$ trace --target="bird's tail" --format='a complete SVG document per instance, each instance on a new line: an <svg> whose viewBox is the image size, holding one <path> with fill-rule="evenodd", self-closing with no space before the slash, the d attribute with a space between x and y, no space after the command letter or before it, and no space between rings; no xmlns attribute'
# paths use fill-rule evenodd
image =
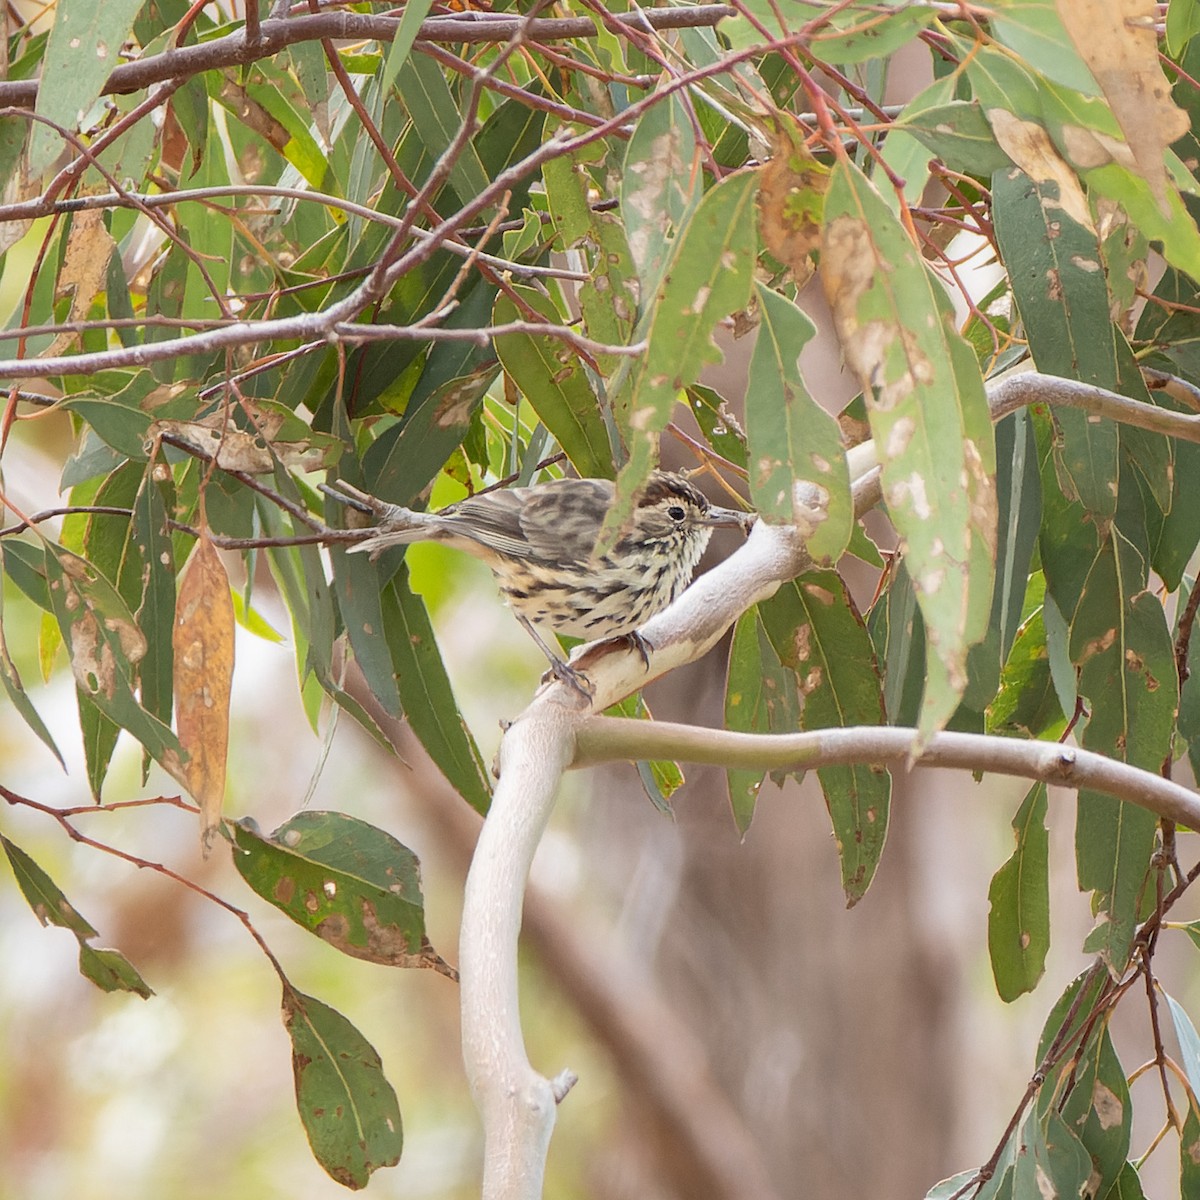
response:
<svg viewBox="0 0 1200 1200"><path fill-rule="evenodd" d="M348 553L368 553L374 560L384 549L430 538L436 525L436 519L429 514L415 511L403 506L385 502L342 480L338 480L333 484L323 484L320 489L335 500L375 517L378 521L374 534L347 547Z"/></svg>

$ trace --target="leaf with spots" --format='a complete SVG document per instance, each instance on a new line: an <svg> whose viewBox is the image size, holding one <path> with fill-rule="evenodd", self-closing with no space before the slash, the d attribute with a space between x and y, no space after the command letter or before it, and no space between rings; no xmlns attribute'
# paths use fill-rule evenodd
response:
<svg viewBox="0 0 1200 1200"><path fill-rule="evenodd" d="M681 391L697 380L706 365L722 361L722 355L712 338L719 321L749 304L757 246L753 209L757 178L754 172L743 172L728 177L707 193L675 241L672 257L660 290L651 302L647 351L625 377L626 382L613 398L614 416L630 457L618 477L616 498L601 535L601 548L612 544L632 510L634 498L657 462L659 436L670 420Z"/></svg>
<svg viewBox="0 0 1200 1200"><path fill-rule="evenodd" d="M788 268L796 285L801 287L814 272L814 257L820 246L821 217L831 169L818 161L807 148L803 131L794 117L782 110L767 117L773 155L762 168L758 198L759 226L765 248L782 264Z"/></svg>
<svg viewBox="0 0 1200 1200"><path fill-rule="evenodd" d="M403 1148L402 1120L395 1092L384 1075L380 1056L357 1028L340 1013L284 983L282 1018L291 1041L297 1108L315 1159L335 1181L353 1190L364 1188L375 1170L397 1164Z"/></svg>
<svg viewBox="0 0 1200 1200"><path fill-rule="evenodd" d="M1117 351L1110 314L1110 298L1096 231L1075 221L1064 209L1055 183L1035 180L1014 167L997 173L993 179L993 209L998 237L1033 358L1040 371L1114 390L1119 386ZM1056 432L1054 451L1059 482L1067 498L1077 498L1099 523L1111 519L1116 509L1118 466L1118 434L1115 422L1094 420L1085 412L1063 406L1052 411Z"/></svg>
<svg viewBox="0 0 1200 1200"><path fill-rule="evenodd" d="M77 130L82 117L92 109L108 77L119 64L119 55L145 0L58 0L42 65L42 79L53 80L53 86L38 89L36 113L71 130ZM29 152L29 172L35 176L45 170L65 147L60 135L46 124L38 123L32 130Z"/></svg>
<svg viewBox="0 0 1200 1200"><path fill-rule="evenodd" d="M1092 1172L1091 1159L1081 1142L1055 1108L1043 1115L1031 1110L1022 1128L1014 1165L1013 1196L1068 1199L1081 1196Z"/></svg>
<svg viewBox="0 0 1200 1200"><path fill-rule="evenodd" d="M873 648L867 630L838 574L832 571L813 572L782 586L775 595L758 606L763 625L780 661L795 672L802 706L801 727L806 730L886 723ZM891 778L887 770L875 764L856 763L819 768L818 772L833 827L848 906L857 903L869 886L883 849L888 824Z"/></svg>
<svg viewBox="0 0 1200 1200"><path fill-rule="evenodd" d="M188 789L201 808L202 838L207 849L219 824L225 789L229 728L229 711L234 663L235 619L227 574L207 531L203 530L179 576L172 641L176 724L180 743L188 754L185 773Z"/></svg>
<svg viewBox="0 0 1200 1200"><path fill-rule="evenodd" d="M749 480L753 505L765 521L797 525L815 562L835 564L848 545L854 521L849 472L837 420L812 398L799 372L798 355L817 330L810 320L792 301L760 285L756 285L761 321L751 364L745 402L750 471Z"/></svg>
<svg viewBox="0 0 1200 1200"><path fill-rule="evenodd" d="M111 583L84 559L59 546L47 543L45 551L46 577L54 614L68 650L77 687L106 717L132 734L161 766L181 784L188 786L181 745L175 735L165 724L139 704L134 692L138 664L146 654L146 640L133 616Z"/></svg>
<svg viewBox="0 0 1200 1200"><path fill-rule="evenodd" d="M1084 584L1070 624L1070 657L1078 669L1079 691L1091 712L1079 739L1085 748L1157 773L1170 750L1178 696L1178 681L1171 638L1160 599L1146 588L1145 564L1132 544L1115 529L1102 544ZM1121 972L1127 963L1137 918L1137 906L1150 862L1158 822L1154 814L1099 792L1083 789L1079 792L1076 837L1077 869L1080 889L1095 891L1093 905L1101 920L1084 944L1087 951L1100 953L1112 972Z"/></svg>
<svg viewBox="0 0 1200 1200"><path fill-rule="evenodd" d="M647 308L658 287L680 230L699 199L700 172L690 112L676 93L665 102L651 106L637 122L626 151L621 178L620 213L629 248L641 282L643 309Z"/></svg>
<svg viewBox="0 0 1200 1200"><path fill-rule="evenodd" d="M725 699L725 728L741 732L774 733L794 732L799 725L799 708L794 671L784 668L767 638L756 610L752 609L742 615L736 624L731 645ZM745 835L753 817L759 790L766 777L766 771L732 768L726 771L732 811L739 832ZM803 779L804 771L794 773L798 781ZM779 783L787 776L780 774Z"/></svg>
<svg viewBox="0 0 1200 1200"><path fill-rule="evenodd" d="M592 205L596 187L588 167L601 159L604 147L597 145L548 161L543 170L549 212L562 239L559 250L581 244L588 259L588 278L580 282L578 297L584 327L591 338L609 345L627 344L638 318L638 274L623 225L617 213L599 211ZM612 355L596 357L603 374L614 369L618 362Z"/></svg>
<svg viewBox="0 0 1200 1200"><path fill-rule="evenodd" d="M93 947L90 941L98 936L97 932L72 904L44 870L28 853L0 834L0 843L10 864L21 892L42 925L53 925L70 930L78 940L80 973L106 991L131 991L145 999L152 995L152 991L129 961L116 950Z"/></svg>
<svg viewBox="0 0 1200 1200"><path fill-rule="evenodd" d="M966 659L970 647L986 636L995 570L997 508L994 436L978 362L968 343L956 332L950 301L899 222L863 174L848 163L838 163L827 196L820 273L846 359L863 386L870 426L881 460L883 493L888 512L900 536L926 630L926 682L918 726L920 743L944 725L957 708L968 682Z"/></svg>
<svg viewBox="0 0 1200 1200"><path fill-rule="evenodd" d="M1096 1196L1109 1196L1123 1170L1130 1147L1132 1108L1126 1073L1116 1052L1106 1023L1102 1021L1079 1053L1072 1056L1053 1073L1042 1093L1046 1097L1063 1094L1059 1081L1069 1074L1073 1084L1061 1106L1061 1115L1091 1157Z"/></svg>
<svg viewBox="0 0 1200 1200"><path fill-rule="evenodd" d="M251 888L301 926L349 956L386 965L428 967L454 975L426 939L418 859L408 848L380 829L340 812L304 811L264 838L249 820L234 824L235 865Z"/></svg>
<svg viewBox="0 0 1200 1200"><path fill-rule="evenodd" d="M1012 822L1017 844L1013 854L994 875L989 891L988 947L997 991L1003 1001L1009 1002L1034 989L1043 974L1049 943L1048 832L1046 828L1047 792L1045 783L1037 783L1027 794Z"/></svg>
<svg viewBox="0 0 1200 1200"><path fill-rule="evenodd" d="M1157 34L1143 0L1057 0L1058 13L1074 46L1101 88L1122 131L1138 172L1159 204L1165 209L1168 181L1163 157L1169 146L1189 130L1189 115L1174 103L1159 58Z"/></svg>

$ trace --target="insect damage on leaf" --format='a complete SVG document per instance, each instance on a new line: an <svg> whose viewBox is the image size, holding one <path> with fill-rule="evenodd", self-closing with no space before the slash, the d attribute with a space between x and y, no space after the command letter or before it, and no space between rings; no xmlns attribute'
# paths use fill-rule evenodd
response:
<svg viewBox="0 0 1200 1200"><path fill-rule="evenodd" d="M802 285L814 272L813 256L820 247L824 197L829 185L830 169L818 162L805 145L803 133L793 116L778 111L770 121L772 156L761 170L758 197L759 226L763 241L770 253L790 270L797 285Z"/></svg>

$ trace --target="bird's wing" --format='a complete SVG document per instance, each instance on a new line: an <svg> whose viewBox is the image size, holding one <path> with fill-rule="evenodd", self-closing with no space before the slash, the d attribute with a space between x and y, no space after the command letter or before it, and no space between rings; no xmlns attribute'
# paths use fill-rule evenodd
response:
<svg viewBox="0 0 1200 1200"><path fill-rule="evenodd" d="M532 557L554 561L585 562L592 557L603 519L612 503L614 488L610 481L595 479L563 479L529 489L529 496L521 509L521 525Z"/></svg>
<svg viewBox="0 0 1200 1200"><path fill-rule="evenodd" d="M467 539L509 557L553 561L569 560L584 561L591 556L603 516L612 500L612 483L600 480L560 480L531 487L500 490L464 500L438 514L442 532L450 537Z"/></svg>

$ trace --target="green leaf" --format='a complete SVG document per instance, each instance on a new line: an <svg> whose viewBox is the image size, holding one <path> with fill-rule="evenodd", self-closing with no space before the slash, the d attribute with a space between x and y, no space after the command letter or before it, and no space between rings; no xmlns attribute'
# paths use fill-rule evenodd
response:
<svg viewBox="0 0 1200 1200"><path fill-rule="evenodd" d="M745 400L751 499L763 520L796 525L804 536L806 547L816 563L835 564L848 544L854 521L849 472L837 420L813 399L799 371L798 357L803 347L817 332L812 322L793 302L761 285L756 285L761 322L751 364Z"/></svg>
<svg viewBox="0 0 1200 1200"><path fill-rule="evenodd" d="M9 861L21 891L36 916L43 926L54 925L70 930L82 941L97 936L97 932L75 908L46 873L27 853L1 834L0 843Z"/></svg>
<svg viewBox="0 0 1200 1200"><path fill-rule="evenodd" d="M147 640L147 651L139 665L140 697L145 709L164 723L170 723L173 703L173 672L172 635L175 613L175 560L166 504L152 463L145 473L134 501L130 535L142 573L140 597L135 617Z"/></svg>
<svg viewBox="0 0 1200 1200"><path fill-rule="evenodd" d="M1111 1187L1106 1194L1106 1200L1144 1200L1145 1194L1143 1190L1137 1168L1133 1162L1125 1162L1122 1167L1119 1174Z"/></svg>
<svg viewBox="0 0 1200 1200"><path fill-rule="evenodd" d="M639 118L627 147L622 172L620 204L621 221L641 284L642 308L649 309L672 251L672 237L681 229L698 201L699 174L695 169L696 147L689 111L674 92L666 102L653 105Z"/></svg>
<svg viewBox="0 0 1200 1200"><path fill-rule="evenodd" d="M1180 1200L1196 1200L1200 1195L1200 1117L1195 1106L1189 1102L1183 1128L1180 1132Z"/></svg>
<svg viewBox="0 0 1200 1200"><path fill-rule="evenodd" d="M1089 69L1079 56L1058 15L1054 0L998 0L991 11L991 28L997 39L1012 50L1029 65L1051 79L1086 95L1098 95L1097 85Z"/></svg>
<svg viewBox="0 0 1200 1200"><path fill-rule="evenodd" d="M62 548L47 544L45 562L54 613L69 651L77 686L105 716L131 733L167 772L186 786L182 762L183 753L172 730L138 703L134 693L135 666L146 653L146 639L115 589L90 563Z"/></svg>
<svg viewBox="0 0 1200 1200"><path fill-rule="evenodd" d="M130 33L143 0L59 0L43 59L42 78L53 82L53 86L39 88L35 108L36 114L74 131L95 103ZM36 176L46 169L65 146L59 134L46 125L39 123L33 127L29 151L30 174Z"/></svg>
<svg viewBox="0 0 1200 1200"><path fill-rule="evenodd" d="M963 697L963 705L979 713L995 699L1000 685L1001 669L1013 644L1022 615L1029 578L1029 570L1041 523L1041 492L1037 448L1027 412L1019 410L996 426L998 523L997 576L987 634L968 654L969 683Z"/></svg>
<svg viewBox="0 0 1200 1200"><path fill-rule="evenodd" d="M80 947L79 968L82 975L106 992L126 991L134 993L148 1000L154 993L131 963L118 951L105 948L95 948L81 940Z"/></svg>
<svg viewBox="0 0 1200 1200"><path fill-rule="evenodd" d="M417 856L389 834L342 812L305 811L292 818L265 838L247 821L234 824L235 866L252 889L302 927L352 957L392 966L430 966L441 962L426 939Z"/></svg>
<svg viewBox="0 0 1200 1200"><path fill-rule="evenodd" d="M770 31L792 33L828 14L827 19L814 29L806 41L810 53L819 60L838 64L855 63L888 57L915 38L935 17L934 11L922 5L881 6L861 0L831 5L818 0L793 0L783 9L769 0L748 0L744 8ZM763 43L763 34L744 17L722 22L721 31L729 37L735 50ZM787 16L786 26L781 30L781 12Z"/></svg>
<svg viewBox="0 0 1200 1200"><path fill-rule="evenodd" d="M1014 853L996 873L989 889L990 908L988 926L989 953L998 994L1007 1003L1034 989L1043 974L1050 941L1048 867L1048 834L1045 824L1047 801L1046 784L1036 783L1027 794L1012 822L1017 844Z"/></svg>
<svg viewBox="0 0 1200 1200"><path fill-rule="evenodd" d="M399 91L416 131L424 145L437 157L444 152L458 133L462 118L441 66L434 60L424 55L409 55L399 66L397 76ZM455 160L450 173L450 182L461 197L476 197L488 187L489 178L473 142L468 142Z"/></svg>
<svg viewBox="0 0 1200 1200"><path fill-rule="evenodd" d="M1032 354L1039 370L1115 390L1119 379L1116 350L1109 310L1109 298L1097 235L1071 219L1060 205L1057 184L1032 180L1018 169L1008 169L993 177L993 202L997 231ZM1079 499L1089 513L1102 524L1116 511L1118 464L1118 432L1114 421L1097 421L1081 410L1059 407L1051 413L1059 434L1056 455L1060 483L1069 497Z"/></svg>
<svg viewBox="0 0 1200 1200"><path fill-rule="evenodd" d="M1052 1109L1039 1119L1037 1113L1031 1113L1022 1128L1021 1143L1016 1156L1014 1176L1014 1195L1020 1197L1077 1197L1081 1195L1090 1175L1092 1167L1090 1156L1057 1111Z"/></svg>
<svg viewBox="0 0 1200 1200"><path fill-rule="evenodd" d="M459 713L424 604L409 588L406 570L402 569L383 590L383 630L392 655L402 705L414 732L449 782L474 809L485 814L490 803L490 786L486 767L471 735Z"/></svg>
<svg viewBox="0 0 1200 1200"><path fill-rule="evenodd" d="M941 103L928 104L924 99L927 93L921 93L909 103L894 123L896 129L910 134L953 169L985 178L1010 165L1010 160L997 143L991 127L977 101L953 100Z"/></svg>
<svg viewBox="0 0 1200 1200"><path fill-rule="evenodd" d="M89 943L98 933L75 908L41 867L27 853L1 834L0 845L4 850L22 893L42 925L54 925L70 930L78 939L80 956L79 963L81 974L106 991L129 990L147 999L153 993L133 966L117 950L93 948Z"/></svg>
<svg viewBox="0 0 1200 1200"><path fill-rule="evenodd" d="M638 317L638 276L624 228L615 213L596 211L589 197L593 183L588 169L595 155L604 154L604 147L598 143L570 156L561 156L546 163L543 169L549 212L562 239L561 250L581 243L588 258L588 278L579 285L578 300L585 330L595 340L608 345L627 345ZM613 356L599 356L596 363L607 376L618 364Z"/></svg>
<svg viewBox="0 0 1200 1200"><path fill-rule="evenodd" d="M633 370L629 386L617 393L613 411L631 458L618 476L616 500L602 530L601 544L613 540L632 509L634 497L658 458L658 436L668 423L681 390L694 382L706 364L721 361L721 354L711 338L718 321L749 302L756 249L756 235L753 208L757 179L751 171L732 175L713 187L704 197L678 237L663 285L651 304L647 351Z"/></svg>
<svg viewBox="0 0 1200 1200"><path fill-rule="evenodd" d="M373 696L388 715L398 718L403 712L391 652L387 642L381 636L384 626L380 570L363 554L348 554L343 547L331 547L330 556L333 567L333 588L354 656Z"/></svg>
<svg viewBox="0 0 1200 1200"><path fill-rule="evenodd" d="M781 587L776 594L758 606L762 622L781 662L795 672L803 705L801 717L804 730L882 724L886 721L870 637L837 572L812 572ZM876 870L887 833L891 784L890 772L876 764L848 764L818 768L818 774L831 818L847 902L851 907L864 895Z"/></svg>
<svg viewBox="0 0 1200 1200"><path fill-rule="evenodd" d="M839 161L826 196L821 272L846 358L862 384L875 443L882 456L882 487L889 515L904 540L906 564L927 631L926 683L919 721L920 741L929 737L955 713L968 681L966 659L969 648L985 636L991 611L996 537L995 441L975 353L954 328L954 314L941 284L933 278L910 238L872 186L856 168Z"/></svg>
<svg viewBox="0 0 1200 1200"><path fill-rule="evenodd" d="M403 9L399 25L390 47L385 53L380 79L381 90L386 93L390 88L403 64L407 61L413 44L423 22L432 8L432 0L411 0Z"/></svg>
<svg viewBox="0 0 1200 1200"><path fill-rule="evenodd" d="M1169 994L1163 993L1166 999L1180 1049L1180 1062L1193 1094L1200 1095L1200 1036L1184 1008Z"/></svg>
<svg viewBox="0 0 1200 1200"><path fill-rule="evenodd" d="M283 1021L292 1042L297 1108L315 1158L332 1179L351 1189L363 1189L376 1169L397 1164L403 1147L401 1116L395 1093L384 1075L379 1054L342 1014L286 985L283 992Z"/></svg>
<svg viewBox="0 0 1200 1200"><path fill-rule="evenodd" d="M725 701L725 724L728 729L746 732L793 732L799 725L799 708L794 671L784 668L766 637L756 610L751 609L740 617L735 627L730 652ZM764 771L730 768L727 772L728 787L734 819L740 833L745 834L751 823L759 790L765 778ZM796 778L803 779L803 771Z"/></svg>
<svg viewBox="0 0 1200 1200"><path fill-rule="evenodd" d="M1156 772L1169 752L1178 694L1173 645L1159 598L1144 590L1145 569L1132 545L1115 530L1101 548L1085 584L1071 623L1070 655L1079 668L1079 693L1090 701L1091 715L1080 739L1084 747ZM1137 918L1137 905L1153 848L1157 819L1152 812L1084 788L1079 792L1076 849L1080 889L1095 890L1094 907L1102 919L1085 944L1085 950L1099 952L1114 972L1126 965Z"/></svg>
<svg viewBox="0 0 1200 1200"><path fill-rule="evenodd" d="M558 442L581 477L611 478L613 473L611 446L595 394L577 352L557 337L517 333L496 336L493 341L499 359L540 420ZM564 323L553 302L533 288L513 287L511 292L549 324L558 325ZM507 293L497 296L492 319L497 324L530 319Z"/></svg>
<svg viewBox="0 0 1200 1200"><path fill-rule="evenodd" d="M746 437L730 405L717 391L704 385L696 384L686 389L687 399L696 422L708 443L716 452L736 466L745 468L747 463L747 450Z"/></svg>
<svg viewBox="0 0 1200 1200"><path fill-rule="evenodd" d="M1073 1084L1059 1111L1069 1127L1076 1134L1092 1159L1092 1178L1097 1181L1094 1191L1097 1196L1106 1196L1121 1176L1129 1150L1132 1119L1132 1105L1125 1072L1115 1050L1106 1024L1101 1023L1072 1066Z"/></svg>
<svg viewBox="0 0 1200 1200"><path fill-rule="evenodd" d="M649 761L638 761L635 765L642 787L648 798L657 810L665 815L673 817L673 812L669 800L685 781L684 773L679 763L667 760ZM652 717L640 690L619 701L606 710L609 715L650 721Z"/></svg>
<svg viewBox="0 0 1200 1200"><path fill-rule="evenodd" d="M1040 607L1020 627L1001 674L1001 682L996 697L987 710L987 732L1035 738L1057 738L1065 726L1065 717L1059 704L1051 671L1043 611Z"/></svg>

